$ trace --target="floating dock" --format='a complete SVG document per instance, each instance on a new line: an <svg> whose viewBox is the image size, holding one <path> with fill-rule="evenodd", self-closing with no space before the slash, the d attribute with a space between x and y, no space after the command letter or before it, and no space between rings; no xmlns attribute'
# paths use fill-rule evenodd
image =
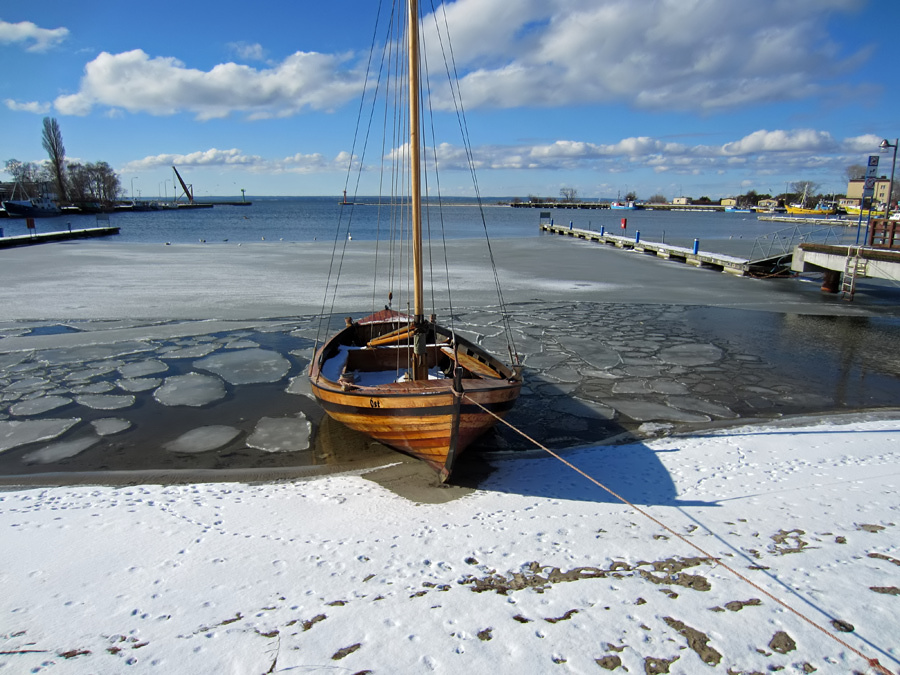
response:
<svg viewBox="0 0 900 675"><path fill-rule="evenodd" d="M64 241L73 239L101 237L119 234L120 227L101 227L78 229L72 229L53 232L29 234L6 237L0 237L0 249L21 246L26 246L49 242Z"/></svg>
<svg viewBox="0 0 900 675"><path fill-rule="evenodd" d="M717 270L738 276L744 276L756 271L757 266L762 273L767 269L769 261L757 261L753 263L748 259L656 242L643 241L638 236L626 237L600 232L543 223L540 227L541 231L600 243L653 255L658 257L682 262L693 266Z"/></svg>

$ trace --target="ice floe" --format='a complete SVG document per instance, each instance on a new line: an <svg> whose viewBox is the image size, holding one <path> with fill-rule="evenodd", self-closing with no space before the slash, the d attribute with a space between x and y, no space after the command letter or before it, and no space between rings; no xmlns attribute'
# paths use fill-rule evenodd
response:
<svg viewBox="0 0 900 675"><path fill-rule="evenodd" d="M40 390L50 385L49 380L41 377L28 377L10 383L6 388L7 391L14 392L28 392Z"/></svg>
<svg viewBox="0 0 900 675"><path fill-rule="evenodd" d="M305 372L291 379L285 391L290 394L311 396L312 394L309 378Z"/></svg>
<svg viewBox="0 0 900 675"><path fill-rule="evenodd" d="M219 349L217 345L207 343L188 346L173 346L164 348L160 350L160 354L165 358L170 359L199 358L206 356Z"/></svg>
<svg viewBox="0 0 900 675"><path fill-rule="evenodd" d="M223 425L212 425L194 429L180 436L171 442L165 443L163 447L171 452L180 453L199 453L214 450L226 445L240 434L240 430L234 427Z"/></svg>
<svg viewBox="0 0 900 675"><path fill-rule="evenodd" d="M70 418L66 419L24 420L8 420L0 421L0 452L6 451L13 448L30 443L51 440L57 437L79 422L81 418Z"/></svg>
<svg viewBox="0 0 900 675"><path fill-rule="evenodd" d="M309 447L309 438L311 431L310 423L302 414L297 417L277 418L262 417L247 440L248 446L267 452L291 452L304 450Z"/></svg>
<svg viewBox="0 0 900 675"><path fill-rule="evenodd" d="M127 408L135 404L135 397L130 395L87 394L76 396L76 402L87 407L98 410L111 410Z"/></svg>
<svg viewBox="0 0 900 675"><path fill-rule="evenodd" d="M723 358L724 352L718 347L712 344L695 343L676 345L659 350L658 358L666 363L678 365L691 366L705 365L717 362Z"/></svg>
<svg viewBox="0 0 900 675"><path fill-rule="evenodd" d="M155 359L148 359L141 361L125 364L119 367L118 370L122 377L128 379L143 377L149 375L166 372L170 367L163 362Z"/></svg>
<svg viewBox="0 0 900 675"><path fill-rule="evenodd" d="M77 347L43 350L37 355L40 360L50 364L88 362L117 358L128 355L154 350L157 346L141 341L126 341L109 344L100 344Z"/></svg>
<svg viewBox="0 0 900 675"><path fill-rule="evenodd" d="M106 393L114 389L114 385L112 383L103 381L80 386L73 388L73 393L84 394L101 394Z"/></svg>
<svg viewBox="0 0 900 675"><path fill-rule="evenodd" d="M658 403L640 400L616 399L608 399L603 402L636 421L642 422L649 421L666 421L692 423L699 422L706 422L710 420L708 416L686 412Z"/></svg>
<svg viewBox="0 0 900 675"><path fill-rule="evenodd" d="M216 354L194 362L194 366L217 374L231 384L235 385L255 383L276 382L282 379L290 369L291 363L277 352L256 348Z"/></svg>
<svg viewBox="0 0 900 675"><path fill-rule="evenodd" d="M119 418L101 418L103 419L93 420L91 423L96 433L100 436L106 436L116 434L126 430L131 427L131 422L127 420Z"/></svg>
<svg viewBox="0 0 900 675"><path fill-rule="evenodd" d="M72 440L57 442L26 454L22 458L23 463L28 464L47 464L73 457L91 447L101 440L98 436L86 436Z"/></svg>
<svg viewBox="0 0 900 675"><path fill-rule="evenodd" d="M225 384L218 377L196 373L168 377L164 382L154 393L154 398L160 403L167 406L184 406L199 407L220 399L226 395Z"/></svg>
<svg viewBox="0 0 900 675"><path fill-rule="evenodd" d="M69 404L73 401L65 396L42 396L40 397L26 400L15 404L10 407L10 413L17 416L25 416L38 415Z"/></svg>
<svg viewBox="0 0 900 675"><path fill-rule="evenodd" d="M159 387L162 381L160 378L129 378L117 380L116 385L122 390L133 393L147 391Z"/></svg>

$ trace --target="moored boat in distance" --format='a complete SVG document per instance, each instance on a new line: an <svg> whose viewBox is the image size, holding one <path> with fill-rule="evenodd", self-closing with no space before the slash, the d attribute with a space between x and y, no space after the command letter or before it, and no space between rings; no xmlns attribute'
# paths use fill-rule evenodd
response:
<svg viewBox="0 0 900 675"><path fill-rule="evenodd" d="M8 200L3 202L2 205L9 217L33 217L42 218L59 216L63 214L62 210L56 202L46 195L39 198L35 198L22 200Z"/></svg>
<svg viewBox="0 0 900 675"><path fill-rule="evenodd" d="M610 209L623 210L636 210L641 207L633 201L615 201L610 203Z"/></svg>
<svg viewBox="0 0 900 675"><path fill-rule="evenodd" d="M801 204L792 204L785 207L787 213L793 215L813 215L817 216L832 215L836 213L836 209L832 206L821 203L815 207L806 207Z"/></svg>

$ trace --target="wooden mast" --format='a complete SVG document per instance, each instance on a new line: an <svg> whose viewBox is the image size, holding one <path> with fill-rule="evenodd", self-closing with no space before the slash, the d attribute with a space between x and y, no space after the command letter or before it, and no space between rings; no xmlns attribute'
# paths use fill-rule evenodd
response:
<svg viewBox="0 0 900 675"><path fill-rule="evenodd" d="M428 378L425 348L426 328L424 318L424 286L422 232L420 132L420 123L419 100L420 96L419 67L418 0L408 0L408 32L409 38L408 51L409 73L410 178L412 217L413 272L414 278L414 319L416 330L412 368L412 376L414 380L423 380Z"/></svg>

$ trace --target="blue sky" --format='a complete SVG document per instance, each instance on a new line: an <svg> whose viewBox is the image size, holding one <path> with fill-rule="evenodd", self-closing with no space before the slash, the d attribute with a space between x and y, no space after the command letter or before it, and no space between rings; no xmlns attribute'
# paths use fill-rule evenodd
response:
<svg viewBox="0 0 900 675"><path fill-rule="evenodd" d="M481 193L492 196L558 195L561 188L574 188L584 198L611 197L633 190L644 200L654 194L718 198L751 190L778 193L791 181L811 180L825 191L845 191L847 167L878 151L879 141L900 135L900 93L895 42L900 25L900 3L895 0L458 0L444 5L453 43ZM373 33L377 1L351 0L246 3L222 0L148 6L98 0L46 0L40 3L6 3L0 11L0 160L42 161L41 126L44 115L58 119L70 160L109 162L120 174L123 185L147 197L172 190L170 165L175 164L200 195L295 195L336 195L343 188L358 107L363 70ZM451 136L442 150L444 193L466 195L473 192L465 172L455 169L460 143ZM890 154L882 156L882 173L890 173Z"/></svg>

